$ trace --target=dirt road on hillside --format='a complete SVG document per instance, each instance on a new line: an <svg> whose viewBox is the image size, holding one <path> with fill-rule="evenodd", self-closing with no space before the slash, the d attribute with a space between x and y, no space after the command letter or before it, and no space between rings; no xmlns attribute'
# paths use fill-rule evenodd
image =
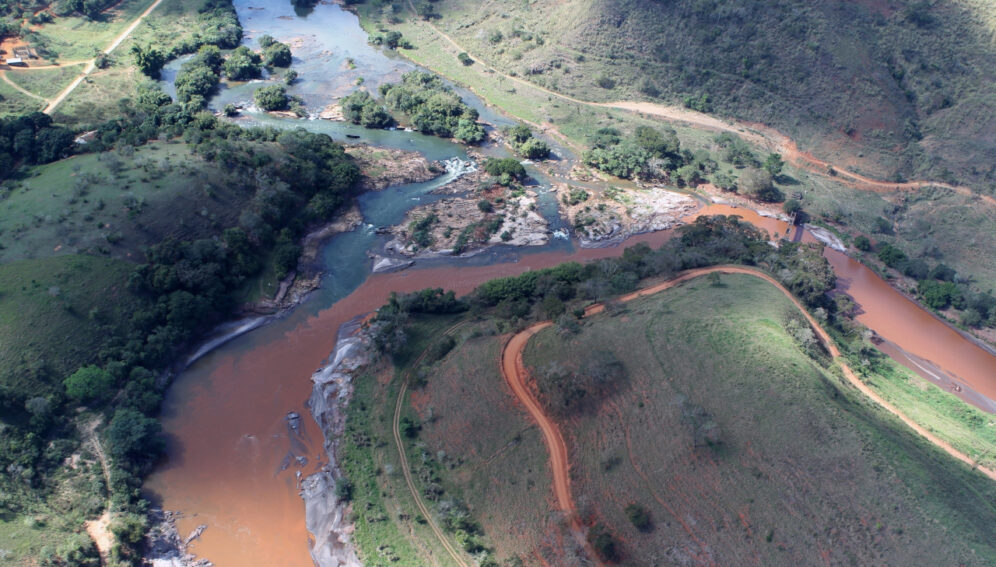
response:
<svg viewBox="0 0 996 567"><path fill-rule="evenodd" d="M904 182L892 182L875 179L855 173L815 157L812 153L800 150L793 140L776 129L762 124L722 119L686 108L641 101L622 101L599 103L581 100L540 86L519 77L507 74L493 67L488 66L485 70L501 75L504 79L575 104L623 110L644 114L671 121L682 122L711 130L734 133L748 141L778 153L788 162L811 173L829 177L831 169L836 173L833 177L850 187L864 191L885 192L917 190L926 187L938 187L945 188L966 196L976 196L970 188L946 183L920 180ZM483 63L483 59L469 52L451 37L429 21L424 21L427 26L459 52L467 52L470 57ZM531 124L543 130L557 131L558 137L564 137L552 124L539 125ZM996 207L996 198L986 195L977 195L986 203ZM414 4L409 0L410 9L419 16Z"/></svg>
<svg viewBox="0 0 996 567"><path fill-rule="evenodd" d="M547 415L527 383L529 376L523 361L523 352L530 339L536 334L552 325L551 320L535 324L511 337L505 345L501 354L501 371L504 378L517 397L542 430L550 456L554 488L558 508L570 518L576 533L582 533L583 529L571 494L569 454L558 425ZM787 297L805 317L833 358L840 366L848 382L879 405L896 416L912 429L945 452L980 472L992 480L996 480L996 470L977 465L970 457L934 435L913 421L863 383L849 367L828 333L790 292L771 276L751 268L740 266L717 266L686 271L672 279L637 291L619 298L624 302L664 291L692 279L711 273L744 274L760 278L773 285ZM585 317L604 311L604 304L597 304L585 309Z"/></svg>

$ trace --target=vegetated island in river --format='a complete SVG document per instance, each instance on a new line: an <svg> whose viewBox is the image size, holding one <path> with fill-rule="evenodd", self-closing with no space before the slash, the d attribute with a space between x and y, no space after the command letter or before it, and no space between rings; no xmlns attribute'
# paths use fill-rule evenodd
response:
<svg viewBox="0 0 996 567"><path fill-rule="evenodd" d="M843 378L809 320L773 285L748 275L712 273L656 295L621 303L615 297L690 268L728 262L754 264L781 282L830 328L847 360L875 352L859 330L836 311L826 295L835 282L819 245L782 242L774 249L755 228L727 217L704 217L685 227L657 252L644 245L628 249L620 258L583 265L572 263L488 282L462 300L436 289L396 296L378 312L363 336L381 357L351 372L352 397L335 461L344 476L335 481L340 500L349 502L355 529L350 538L362 560L380 557L407 565L426 561L424 541L461 564L571 564L591 560L640 563L659 560L794 565L885 556L935 564L988 565L996 558L987 529L996 519L987 503L996 493L990 480L937 450L869 400ZM565 517L552 508L549 445L506 388L497 362L508 334L549 318L553 324L526 343L522 366L544 412L565 438L572 513ZM884 378L877 373L895 366L885 358L860 369L866 383ZM585 312L594 301L605 302L604 313Z"/></svg>

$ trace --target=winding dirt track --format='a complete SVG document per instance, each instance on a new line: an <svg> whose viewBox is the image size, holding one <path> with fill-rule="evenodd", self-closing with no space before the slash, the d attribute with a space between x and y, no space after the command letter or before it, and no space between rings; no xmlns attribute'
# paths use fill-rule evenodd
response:
<svg viewBox="0 0 996 567"><path fill-rule="evenodd" d="M781 154L786 161L813 174L828 176L832 167L838 181L859 190L877 192L911 191L927 187L945 188L966 196L977 196L990 205L996 206L996 198L988 195L978 195L969 188L941 182L918 180L903 182L892 182L874 179L848 170L815 157L812 153L800 150L792 139L774 128L761 124L741 121L722 119L686 108L641 101L591 102L572 97L543 87L519 77L510 75L494 67L485 69L510 81L560 99L580 105L618 109L652 116L674 122L682 122L715 131L735 133L746 140ZM467 52L469 56L478 61L485 61L467 50L450 36L429 21L421 21L425 25L459 52ZM558 137L565 138L554 126L531 124L539 129L556 131ZM407 0L412 11L418 18L418 12L412 1Z"/></svg>
<svg viewBox="0 0 996 567"><path fill-rule="evenodd" d="M581 533L583 529L571 494L569 454L562 435L556 423L546 414L527 383L529 376L523 361L523 350L533 336L552 325L550 320L533 325L513 336L506 342L501 354L501 372L506 382L541 429L550 455L554 489L558 507L570 518L576 534ZM686 271L670 280L643 289L621 297L623 302L658 293L697 277L711 273L744 274L762 279L774 286L788 298L806 318L841 369L848 382L879 405L896 416L912 429L939 448L996 482L996 470L980 466L967 455L934 435L913 421L863 383L849 367L829 335L803 306L800 301L775 279L759 270L741 266L716 266ZM604 311L604 305L598 304L585 309L585 317Z"/></svg>
<svg viewBox="0 0 996 567"><path fill-rule="evenodd" d="M3 81L7 83L13 88L23 94L29 97L39 100L47 102L45 98L31 92L25 89L10 79L7 75L5 71L0 70L0 77Z"/></svg>
<svg viewBox="0 0 996 567"><path fill-rule="evenodd" d="M393 435L398 451L403 474L410 493L417 507L433 533L440 543L455 562L462 567L470 567L461 554L450 542L423 501L421 494L413 480L403 440L400 431L400 418L411 372L409 372L403 377L397 400L392 425ZM443 336L451 335L468 323L461 322L444 331ZM428 347L409 368L416 369L428 353Z"/></svg>

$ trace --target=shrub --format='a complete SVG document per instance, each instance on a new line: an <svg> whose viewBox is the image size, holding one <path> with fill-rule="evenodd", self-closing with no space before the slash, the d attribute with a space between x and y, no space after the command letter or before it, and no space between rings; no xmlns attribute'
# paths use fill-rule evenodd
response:
<svg viewBox="0 0 996 567"><path fill-rule="evenodd" d="M159 49L149 46L144 48L136 44L132 46L131 52L133 53L137 67L147 76L154 79L158 79L162 68L166 62L166 57Z"/></svg>
<svg viewBox="0 0 996 567"><path fill-rule="evenodd" d="M259 77L261 73L261 57L245 46L240 46L226 59L223 65L223 69L226 76L231 80L242 81L248 80Z"/></svg>
<svg viewBox="0 0 996 567"><path fill-rule="evenodd" d="M484 167L486 172L493 177L498 178L503 185L507 185L513 181L520 181L525 178L526 174L524 166L517 160L513 158L489 158L485 163Z"/></svg>
<svg viewBox="0 0 996 567"><path fill-rule="evenodd" d="M111 392L115 382L113 376L105 370L91 365L79 369L64 381L67 395L75 401L86 402L93 400L100 400L108 397Z"/></svg>
<svg viewBox="0 0 996 567"><path fill-rule="evenodd" d="M336 496L340 502L348 502L352 500L354 488L353 482L343 476L335 480L335 487L334 491Z"/></svg>
<svg viewBox="0 0 996 567"><path fill-rule="evenodd" d="M253 95L254 101L259 108L265 111L274 111L285 110L288 108L290 100L283 85L269 85L256 90Z"/></svg>
<svg viewBox="0 0 996 567"><path fill-rule="evenodd" d="M867 252L872 249L871 241L867 237L863 235L858 235L854 240L854 246L859 250Z"/></svg>
<svg viewBox="0 0 996 567"><path fill-rule="evenodd" d="M603 75L597 78L596 83L598 86L604 89L613 89L616 85L616 81L608 76Z"/></svg>
<svg viewBox="0 0 996 567"><path fill-rule="evenodd" d="M127 470L140 474L148 470L164 448L164 442L160 435L161 426L155 419L147 417L134 410L128 409L120 409L115 412L107 430L107 443L109 451L116 461L118 465Z"/></svg>
<svg viewBox="0 0 996 567"><path fill-rule="evenodd" d="M745 170L741 175L738 181L738 186L739 192L753 197L758 200L766 202L774 202L782 200L784 196L773 184L773 177L768 171L751 167Z"/></svg>
<svg viewBox="0 0 996 567"><path fill-rule="evenodd" d="M620 560L620 552L615 538L609 533L604 525L598 524L588 533L588 540L595 552L601 560L608 562L614 562Z"/></svg>
<svg viewBox="0 0 996 567"><path fill-rule="evenodd" d="M280 67L287 67L291 65L292 61L292 54L290 48L285 44L278 42L273 42L272 44L264 48L263 57L263 61L267 66Z"/></svg>
<svg viewBox="0 0 996 567"><path fill-rule="evenodd" d="M458 59L463 65L468 66L473 65L474 61L469 55L469 54L465 52L460 52L457 57Z"/></svg>
<svg viewBox="0 0 996 567"><path fill-rule="evenodd" d="M632 525L642 532L646 532L652 529L652 522L649 511L645 508L637 504L630 504L625 508L625 512Z"/></svg>
<svg viewBox="0 0 996 567"><path fill-rule="evenodd" d="M888 243L882 243L882 244L878 252L878 258L888 266L893 268L898 269L907 261L907 255L900 249Z"/></svg>
<svg viewBox="0 0 996 567"><path fill-rule="evenodd" d="M531 138L519 146L518 150L520 154L528 159L544 159L548 157L550 153L550 147L543 141L535 138Z"/></svg>

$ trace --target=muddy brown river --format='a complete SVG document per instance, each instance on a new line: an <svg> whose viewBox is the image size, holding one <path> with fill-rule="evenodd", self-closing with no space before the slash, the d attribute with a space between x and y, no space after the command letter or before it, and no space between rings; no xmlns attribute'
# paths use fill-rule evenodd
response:
<svg viewBox="0 0 996 567"><path fill-rule="evenodd" d="M304 404L311 392L310 375L325 362L334 347L339 325L384 303L391 291L409 291L438 286L465 294L484 281L570 261L585 261L621 254L624 247L641 241L657 246L671 236L666 232L639 236L613 248L579 249L569 241L555 240L542 251L510 250L506 247L473 258L436 261L398 273L371 275L366 251L377 243L372 228L390 224L429 192L431 186L417 184L394 193L386 192L363 205L369 226L334 238L325 249L324 262L329 272L320 290L289 314L232 341L205 355L179 376L168 392L161 417L167 438L167 459L147 481L146 489L162 508L185 514L178 524L182 538L202 524L208 527L190 550L220 567L311 567L303 503L299 495L299 480L321 468L323 461L322 437ZM857 318L886 341L880 346L891 356L949 390L957 386L962 397L982 407L996 397L996 358L902 296L868 269L845 255L828 250L827 255L838 275L839 289L849 294L861 308ZM279 40L295 42L295 57L304 57L302 80L295 89L318 109L327 101L314 99L353 82L357 73L344 72L343 60L354 58L367 80L393 79L412 65L368 48L355 18L334 4L319 3L311 14L295 14L289 3L260 3L255 9L248 0L234 2L251 38L268 32ZM344 141L347 134L387 146L418 149L432 159L464 156L463 149L444 141L407 132L365 131L349 125L314 120L272 124L276 119L256 114L248 118L258 123L287 127L304 126ZM788 224L739 208L714 204L698 214L736 214L774 234L786 235ZM238 102L251 96L252 84L226 89L215 103ZM555 228L562 227L552 195L541 191L540 206ZM491 123L501 120L468 93L461 92Z"/></svg>
<svg viewBox="0 0 996 567"><path fill-rule="evenodd" d="M619 247L524 254L517 261L481 266L439 266L370 276L360 287L330 307L310 312L307 303L288 317L238 339L198 361L172 388L162 422L169 435L169 459L146 483L166 509L184 511L189 515L178 523L183 535L203 524L210 526L191 549L221 567L306 567L310 565L302 501L298 493L297 471L306 476L322 466L321 435L303 404L312 390L309 378L333 350L338 327L358 314L370 312L384 303L391 291L412 291L429 287L444 287L464 294L486 280L570 261L587 261L621 254L624 247L639 242L660 246L671 234L663 232L634 237ZM852 296L860 308L859 320L896 346L934 364L963 383L965 388L996 398L996 359L891 288L870 270L847 256L828 249L827 255L838 274L839 288ZM788 224L739 208L714 204L698 214L737 214L774 234L786 235ZM297 434L288 427L287 414L292 411L303 415ZM294 462L295 456L309 459L304 466Z"/></svg>

